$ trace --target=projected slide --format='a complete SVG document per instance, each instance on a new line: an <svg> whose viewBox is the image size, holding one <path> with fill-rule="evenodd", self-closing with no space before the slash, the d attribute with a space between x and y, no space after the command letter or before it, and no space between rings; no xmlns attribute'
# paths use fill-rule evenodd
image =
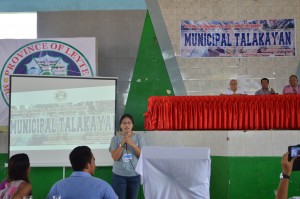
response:
<svg viewBox="0 0 300 199"><path fill-rule="evenodd" d="M111 160L108 153L108 148L112 137L115 131L115 115L116 81L115 79L51 77L12 76L11 83L10 110L10 155L20 152L24 152L29 153L31 162L41 165L69 165L68 155L71 150L77 146L82 145L90 146L95 154L96 159L100 165L107 165ZM57 156L63 156L65 160L59 157ZM47 158L51 157L51 161Z"/></svg>

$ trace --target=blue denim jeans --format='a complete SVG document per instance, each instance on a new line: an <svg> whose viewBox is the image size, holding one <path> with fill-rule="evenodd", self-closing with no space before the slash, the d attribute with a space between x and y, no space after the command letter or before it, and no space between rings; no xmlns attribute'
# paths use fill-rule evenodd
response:
<svg viewBox="0 0 300 199"><path fill-rule="evenodd" d="M120 199L137 199L139 189L140 185L140 176L120 176L113 173L112 176L112 187L119 198Z"/></svg>

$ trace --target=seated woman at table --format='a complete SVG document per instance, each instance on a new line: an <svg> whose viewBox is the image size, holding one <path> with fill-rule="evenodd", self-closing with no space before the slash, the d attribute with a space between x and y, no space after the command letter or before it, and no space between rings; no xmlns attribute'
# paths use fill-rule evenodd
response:
<svg viewBox="0 0 300 199"><path fill-rule="evenodd" d="M239 88L238 87L238 83L236 79L231 79L229 85L230 87L226 90L225 94L220 94L223 95L246 95L245 91L244 91Z"/></svg>
<svg viewBox="0 0 300 199"><path fill-rule="evenodd" d="M300 94L300 85L298 83L298 79L296 75L291 75L289 78L289 85L286 85L283 90L283 94Z"/></svg>
<svg viewBox="0 0 300 199"><path fill-rule="evenodd" d="M22 153L20 154L16 154L12 156L9 160L8 165L8 178L3 180L0 187L0 198L9 199L17 199L22 198L25 196L29 196L31 195L32 187L29 181L30 164L29 161L27 154Z"/></svg>

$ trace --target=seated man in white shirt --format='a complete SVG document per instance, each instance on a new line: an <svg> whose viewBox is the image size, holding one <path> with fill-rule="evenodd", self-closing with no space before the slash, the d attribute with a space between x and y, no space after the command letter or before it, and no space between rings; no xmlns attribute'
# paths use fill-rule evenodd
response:
<svg viewBox="0 0 300 199"><path fill-rule="evenodd" d="M245 91L242 90L238 88L238 83L236 79L231 79L229 84L230 88L229 87L225 93L225 95L244 95L246 94Z"/></svg>
<svg viewBox="0 0 300 199"><path fill-rule="evenodd" d="M262 95L275 94L275 90L272 88L269 89L269 79L265 78L262 78L261 80L261 84L262 88L254 93L256 94L254 95Z"/></svg>

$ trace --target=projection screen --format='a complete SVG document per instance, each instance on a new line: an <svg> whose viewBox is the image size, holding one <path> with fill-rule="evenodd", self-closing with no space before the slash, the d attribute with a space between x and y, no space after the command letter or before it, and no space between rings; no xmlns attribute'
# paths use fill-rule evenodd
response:
<svg viewBox="0 0 300 199"><path fill-rule="evenodd" d="M9 133L9 157L17 153L28 153L32 166L70 166L69 158L69 154L74 147L81 145L85 145L90 147L95 157L97 166L103 166L112 165L112 159L108 150L111 139L115 131L116 95L117 80L113 78L57 77L59 76L42 76L12 75L10 78L11 86L10 84Z"/></svg>

